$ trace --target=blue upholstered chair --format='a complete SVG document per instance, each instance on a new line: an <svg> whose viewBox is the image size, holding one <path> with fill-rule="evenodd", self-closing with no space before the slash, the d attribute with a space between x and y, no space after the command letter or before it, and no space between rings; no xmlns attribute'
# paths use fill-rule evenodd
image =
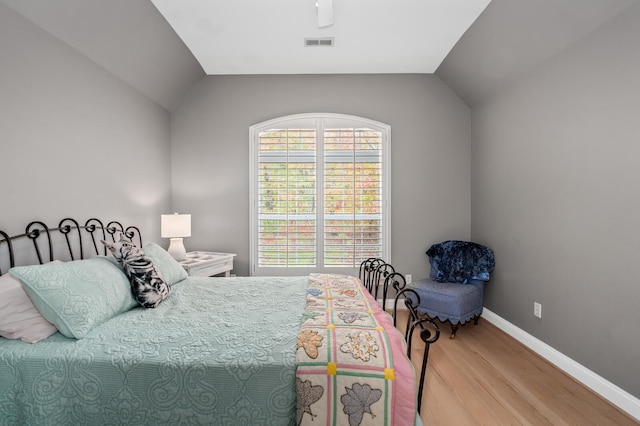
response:
<svg viewBox="0 0 640 426"><path fill-rule="evenodd" d="M433 245L427 252L431 268L431 272L429 278L419 280L410 284L410 288L414 289L420 297L418 312L431 318L450 323L451 327L451 339L455 338L456 333L460 326L472 320L476 326L483 311L483 299L485 282L489 280L489 274L493 271L495 264L493 252L486 247L475 243L464 241L446 241Z"/></svg>

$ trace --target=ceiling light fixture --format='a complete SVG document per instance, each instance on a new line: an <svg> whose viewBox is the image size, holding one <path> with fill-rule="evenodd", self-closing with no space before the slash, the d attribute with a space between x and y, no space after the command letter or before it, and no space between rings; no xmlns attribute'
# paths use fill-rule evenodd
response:
<svg viewBox="0 0 640 426"><path fill-rule="evenodd" d="M333 0L316 0L316 6L318 14L318 27L323 28L331 26L333 23Z"/></svg>

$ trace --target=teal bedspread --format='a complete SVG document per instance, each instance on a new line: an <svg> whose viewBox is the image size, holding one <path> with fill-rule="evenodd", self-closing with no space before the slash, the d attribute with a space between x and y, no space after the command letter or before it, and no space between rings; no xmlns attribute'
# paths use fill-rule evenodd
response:
<svg viewBox="0 0 640 426"><path fill-rule="evenodd" d="M296 342L307 293L308 277L266 278L243 277L219 278L197 278L193 277L172 286L172 295L156 309L135 308L100 325L81 340L72 340L58 334L36 344L0 338L0 425L39 424L63 425L101 424L141 425L148 424L288 425L295 424L296 405L295 384Z"/></svg>

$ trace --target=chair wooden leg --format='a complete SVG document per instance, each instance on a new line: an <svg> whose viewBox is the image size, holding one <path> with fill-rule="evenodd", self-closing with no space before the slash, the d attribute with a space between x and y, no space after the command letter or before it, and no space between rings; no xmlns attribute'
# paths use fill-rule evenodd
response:
<svg viewBox="0 0 640 426"><path fill-rule="evenodd" d="M477 326L480 318L480 315L479 315L475 317L474 318L474 326Z"/></svg>
<svg viewBox="0 0 640 426"><path fill-rule="evenodd" d="M456 333L459 327L459 324L451 324L451 332L450 339L455 339Z"/></svg>

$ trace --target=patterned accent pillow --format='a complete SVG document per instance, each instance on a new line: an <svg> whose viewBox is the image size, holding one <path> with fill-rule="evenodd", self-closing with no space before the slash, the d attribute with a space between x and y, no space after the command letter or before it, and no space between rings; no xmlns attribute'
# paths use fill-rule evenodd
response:
<svg viewBox="0 0 640 426"><path fill-rule="evenodd" d="M114 242L100 240L109 250L113 256L122 267L130 282L131 291L134 298L139 304L145 308L155 308L171 294L171 289L151 260L142 249L137 247L126 237L120 233L118 240Z"/></svg>
<svg viewBox="0 0 640 426"><path fill-rule="evenodd" d="M9 273L21 281L23 287L42 316L54 325L66 337L80 339L101 323L131 309L137 305L131 294L129 281L121 268L102 256L90 259L74 261L56 264L35 265L11 268Z"/></svg>

